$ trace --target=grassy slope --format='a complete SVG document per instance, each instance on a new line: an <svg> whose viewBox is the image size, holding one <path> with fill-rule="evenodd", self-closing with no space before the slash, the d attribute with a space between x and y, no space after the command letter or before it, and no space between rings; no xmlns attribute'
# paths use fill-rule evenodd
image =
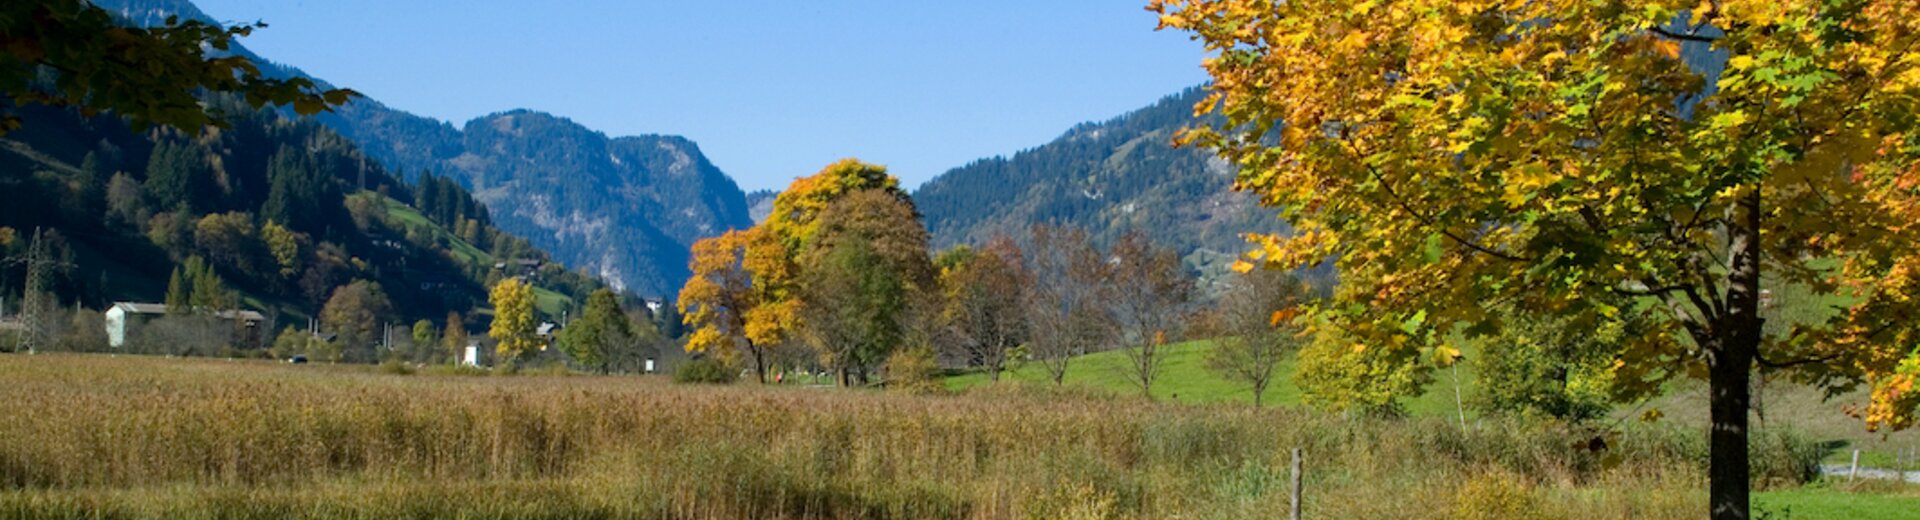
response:
<svg viewBox="0 0 1920 520"><path fill-rule="evenodd" d="M535 298L535 308L538 313L556 322L562 320L563 312L571 308L571 302L569 298L557 292L541 287L536 286L533 290Z"/></svg>
<svg viewBox="0 0 1920 520"><path fill-rule="evenodd" d="M473 265L491 265L496 261L491 254L476 247L440 226L432 222L414 208L387 196L384 200L388 216L408 226L424 226L436 235L445 239L456 261ZM541 314L557 321L564 310L570 307L569 298L557 292L536 286L534 290L536 301L535 308Z"/></svg>
<svg viewBox="0 0 1920 520"><path fill-rule="evenodd" d="M472 265L487 265L495 262L490 254L474 246L438 225L430 221L414 208L389 197L383 197L388 216L410 226L423 226L432 230L435 235L445 238L457 261Z"/></svg>

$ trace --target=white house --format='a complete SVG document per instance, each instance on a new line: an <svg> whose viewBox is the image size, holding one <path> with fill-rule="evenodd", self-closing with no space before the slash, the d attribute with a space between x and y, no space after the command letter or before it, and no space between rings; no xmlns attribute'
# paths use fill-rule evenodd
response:
<svg viewBox="0 0 1920 520"><path fill-rule="evenodd" d="M470 342L464 349L462 363L468 366L475 367L483 367L482 351L480 345L476 342Z"/></svg>

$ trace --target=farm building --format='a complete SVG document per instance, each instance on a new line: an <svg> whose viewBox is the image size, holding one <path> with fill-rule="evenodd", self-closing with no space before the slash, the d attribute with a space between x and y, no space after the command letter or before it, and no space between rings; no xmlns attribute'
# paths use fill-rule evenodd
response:
<svg viewBox="0 0 1920 520"><path fill-rule="evenodd" d="M116 302L103 314L109 345L115 348L123 347L141 325L152 319L166 315L167 311L166 305L157 303ZM246 310L221 310L209 315L222 322L236 323L245 327L236 327L235 330L244 330L253 335L259 335L263 329L265 317L257 312ZM258 337L238 338L240 343L250 345L257 344Z"/></svg>

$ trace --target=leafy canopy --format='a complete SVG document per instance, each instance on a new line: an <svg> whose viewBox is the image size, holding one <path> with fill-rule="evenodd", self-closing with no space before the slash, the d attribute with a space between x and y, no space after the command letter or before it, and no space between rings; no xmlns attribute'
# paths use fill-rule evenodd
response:
<svg viewBox="0 0 1920 520"><path fill-rule="evenodd" d="M1714 359L1789 369L1800 379L1840 388L1863 381L1875 389L1865 416L1871 427L1911 426L1920 367L1920 302L1913 298L1920 281L1920 138L1920 56L1910 52L1920 34L1912 0L1803 0L1595 2L1569 0L1363 1L1163 0L1150 3L1164 27L1191 31L1214 54L1205 61L1215 93L1195 109L1225 115L1224 126L1185 133L1184 142L1214 148L1241 167L1236 186L1282 209L1295 234L1259 237L1253 261L1293 269L1333 259L1342 279L1334 300L1313 310L1322 327L1343 329L1353 342L1339 351L1394 362L1436 359L1450 331L1492 335L1503 322L1481 302L1499 302L1556 314L1570 327L1589 329L1639 312L1656 316L1646 333L1625 338L1608 378L1643 395L1679 374L1704 377ZM1839 315L1761 340L1755 309L1760 285L1805 285L1814 298L1844 303ZM1742 358L1741 342L1759 345Z"/></svg>
<svg viewBox="0 0 1920 520"><path fill-rule="evenodd" d="M758 355L759 350L789 341L800 324L798 293L799 259L819 231L819 215L841 197L861 190L878 189L904 197L896 179L887 174L885 168L849 158L829 165L813 175L797 179L775 199L774 210L766 221L752 228L702 240L694 245L690 269L693 275L681 291L678 308L691 331L687 347L689 352L715 352L730 356L737 346Z"/></svg>
<svg viewBox="0 0 1920 520"><path fill-rule="evenodd" d="M490 302L494 308L495 314L488 333L497 343L496 350L503 362L520 359L532 353L541 346L535 334L536 320L534 313L535 301L531 286L517 278L507 278L494 286L490 293Z"/></svg>
<svg viewBox="0 0 1920 520"><path fill-rule="evenodd" d="M312 115L349 101L360 94L348 89L323 89L309 78L269 78L248 58L230 53L235 40L266 26L262 23L228 28L195 20L168 19L165 26L150 28L125 27L108 12L84 0L20 0L0 5L0 92L6 93L15 107L31 104L79 108L86 116L108 111L128 118L137 129L159 124L193 131L209 125L224 126L222 118L198 99L201 91L238 93L251 106L290 105L299 115ZM0 135L20 125L19 118L10 116L0 121Z"/></svg>

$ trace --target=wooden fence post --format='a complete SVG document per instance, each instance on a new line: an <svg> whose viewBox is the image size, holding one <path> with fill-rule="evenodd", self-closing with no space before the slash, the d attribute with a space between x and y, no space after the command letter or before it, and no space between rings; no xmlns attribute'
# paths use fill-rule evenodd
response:
<svg viewBox="0 0 1920 520"><path fill-rule="evenodd" d="M1290 520L1301 520L1303 491L1303 452L1301 448L1292 448L1291 495Z"/></svg>
<svg viewBox="0 0 1920 520"><path fill-rule="evenodd" d="M1860 449L1854 449L1852 453L1852 459L1850 468L1848 481L1849 483L1853 482L1857 475L1859 467Z"/></svg>

